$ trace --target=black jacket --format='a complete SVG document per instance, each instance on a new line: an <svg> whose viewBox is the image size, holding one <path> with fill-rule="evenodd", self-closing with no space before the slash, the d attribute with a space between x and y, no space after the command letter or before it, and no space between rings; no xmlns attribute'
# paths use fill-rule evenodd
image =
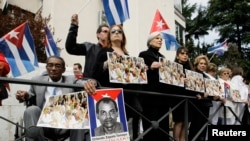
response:
<svg viewBox="0 0 250 141"><path fill-rule="evenodd" d="M150 67L154 61L159 62L159 59L160 57L165 58L159 51L160 50L150 47L145 51L143 51L139 53L139 57L142 57L144 59L145 63L148 67L147 74L148 81L148 85L144 85L145 90L151 91L164 92L164 84L159 82L159 69L150 69Z"/></svg>
<svg viewBox="0 0 250 141"><path fill-rule="evenodd" d="M95 79L99 82L102 87L119 88L121 88L131 90L140 90L140 85L136 84L127 84L115 83L111 83L109 80L109 70L107 69L104 70L103 67L104 62L108 59L107 54L107 52L111 52L115 51L111 48L102 48L99 52L97 58L96 65L95 63L94 71L93 75ZM127 104L131 106L136 108L139 111L141 111L140 103L138 103L137 98L137 94L133 92L126 92L124 95L124 99L126 103ZM130 109L128 108L125 109L128 110ZM126 110L127 114L129 114L128 111L127 112ZM129 54L124 54L127 55Z"/></svg>
<svg viewBox="0 0 250 141"><path fill-rule="evenodd" d="M85 43L78 43L76 42L78 30L78 26L71 24L68 35L67 34L66 45L66 50L69 54L76 55L80 55L85 56L85 61L84 72L83 70L84 77L92 78L93 77L94 65L95 64L98 52L101 50L102 46L101 44L97 43L83 42Z"/></svg>

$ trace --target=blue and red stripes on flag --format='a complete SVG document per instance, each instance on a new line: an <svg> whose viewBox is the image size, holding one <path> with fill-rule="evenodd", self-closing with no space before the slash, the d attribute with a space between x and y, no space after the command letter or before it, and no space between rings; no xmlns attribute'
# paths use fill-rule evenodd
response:
<svg viewBox="0 0 250 141"><path fill-rule="evenodd" d="M45 30L45 49L47 57L54 56L60 56L60 54L57 47L52 35L48 27L46 25Z"/></svg>
<svg viewBox="0 0 250 141"><path fill-rule="evenodd" d="M103 0L104 13L105 13L107 21L108 21L109 26L120 24L123 24L126 20L130 18L129 15L128 0Z"/></svg>
<svg viewBox="0 0 250 141"><path fill-rule="evenodd" d="M4 35L0 41L0 50L4 55L9 64L10 64L11 70L13 77L17 77L30 72L34 71L38 66L38 61L36 53L34 41L30 31L30 29L27 23L25 22L14 29L10 32L5 35Z"/></svg>
<svg viewBox="0 0 250 141"><path fill-rule="evenodd" d="M207 53L210 54L208 53L213 53L219 55L217 56L222 56L226 50L227 52L228 50L227 40L225 40L225 41L219 44L209 48L208 49Z"/></svg>

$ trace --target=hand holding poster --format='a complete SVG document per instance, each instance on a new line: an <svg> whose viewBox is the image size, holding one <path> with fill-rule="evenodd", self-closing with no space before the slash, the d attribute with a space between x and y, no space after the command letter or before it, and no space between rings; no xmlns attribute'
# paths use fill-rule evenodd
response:
<svg viewBox="0 0 250 141"><path fill-rule="evenodd" d="M69 93L69 94L53 96L49 97L49 99L45 104L37 124L37 126L44 127L56 128L67 129L88 129L89 127L88 113L87 104L87 93L84 91L79 91L81 92Z"/></svg>
<svg viewBox="0 0 250 141"><path fill-rule="evenodd" d="M221 86L219 81L217 80L210 79L208 78L204 78L205 82L205 83L206 94L209 96L223 96L224 94L223 88Z"/></svg>
<svg viewBox="0 0 250 141"><path fill-rule="evenodd" d="M236 89L232 89L231 92L230 96L233 102L243 102L242 97L241 99L240 91Z"/></svg>
<svg viewBox="0 0 250 141"><path fill-rule="evenodd" d="M107 52L108 60L108 65L110 80L111 83L121 83L140 84L147 84L147 77L146 70L146 66L144 62L143 58L137 57L125 56L120 56L114 52Z"/></svg>
<svg viewBox="0 0 250 141"><path fill-rule="evenodd" d="M185 72L187 80L185 87L186 89L190 90L204 93L205 92L204 87L204 80L203 75L197 72L185 69Z"/></svg>
<svg viewBox="0 0 250 141"><path fill-rule="evenodd" d="M128 141L130 140L128 130L126 117L125 112L123 96L123 89L119 88L115 89L105 89L97 90L95 95L89 95L88 98L89 115L90 119L90 126L91 140L94 141L107 141L111 140Z"/></svg>
<svg viewBox="0 0 250 141"><path fill-rule="evenodd" d="M181 86L179 87L184 87L184 79L185 75L183 71L183 65L179 64L180 63L173 62L164 58L160 57L159 60L159 61L161 65L159 69L159 78L161 83L164 83L172 85Z"/></svg>

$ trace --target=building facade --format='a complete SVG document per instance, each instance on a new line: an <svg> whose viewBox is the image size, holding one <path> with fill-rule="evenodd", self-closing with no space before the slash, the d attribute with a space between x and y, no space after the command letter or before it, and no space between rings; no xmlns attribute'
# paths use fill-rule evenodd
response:
<svg viewBox="0 0 250 141"><path fill-rule="evenodd" d="M57 46L61 48L61 55L66 61L67 67L72 67L74 63L78 62L84 65L85 60L85 56L75 56L67 53L65 47L65 43L69 28L72 14L78 13L79 17L79 26L77 42L81 43L87 41L97 43L96 32L98 25L104 22L102 0L31 0L8 0L9 4L18 6L31 12L35 13L42 9L42 15L45 17L51 16L51 20L48 24L54 29L54 39L61 39ZM138 56L140 51L147 49L146 43L156 10L158 9L169 26L171 33L175 35L179 41L185 42L185 18L181 15L182 7L181 0L128 0L130 19L123 24L125 33L127 38L127 46L130 56ZM25 107L23 104L19 104L15 98L16 86L11 91L11 95L9 99L3 101L5 106L0 108L0 113L3 113L3 116L8 117L15 122L19 122L23 114ZM0 140L13 141L16 127L4 121L0 120L1 125L5 128L0 129L2 132ZM165 55L167 59L173 60L175 56L175 51L167 51L163 45L160 52Z"/></svg>

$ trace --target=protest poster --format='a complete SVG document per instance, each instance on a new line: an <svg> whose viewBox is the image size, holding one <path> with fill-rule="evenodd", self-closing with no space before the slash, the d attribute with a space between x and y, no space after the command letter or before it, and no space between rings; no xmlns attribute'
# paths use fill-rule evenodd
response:
<svg viewBox="0 0 250 141"><path fill-rule="evenodd" d="M119 56L114 52L107 52L108 60L108 64L109 74L110 78L109 78L111 83L120 83L139 84L147 84L147 81L146 66L143 58L137 57L133 57L125 55L123 56Z"/></svg>
<svg viewBox="0 0 250 141"><path fill-rule="evenodd" d="M246 101L246 99L245 101L240 93L240 88L243 88L237 83L235 83L231 82L230 84L230 88L229 95L228 93L229 99L230 97L233 102L241 103Z"/></svg>
<svg viewBox="0 0 250 141"><path fill-rule="evenodd" d="M162 83L173 85L177 86L184 87L184 79L185 75L183 71L183 65L180 64L166 59L161 57L160 56L159 60L161 67L160 65L159 72L159 81Z"/></svg>
<svg viewBox="0 0 250 141"><path fill-rule="evenodd" d="M199 92L203 93L205 92L204 79L203 75L200 73L186 69L185 68L185 72L187 80L185 84L185 88L188 90Z"/></svg>
<svg viewBox="0 0 250 141"><path fill-rule="evenodd" d="M61 95L51 96L46 101L43 109L42 110L40 117L38 121L37 126L44 127L56 128L65 129L89 129L88 109L87 106L87 93L84 91L80 91L78 92L70 93Z"/></svg>
<svg viewBox="0 0 250 141"><path fill-rule="evenodd" d="M208 96L223 96L224 94L223 88L222 88L220 83L219 80L210 79L208 78L204 78L205 83L205 87L206 93Z"/></svg>
<svg viewBox="0 0 250 141"><path fill-rule="evenodd" d="M237 89L232 89L230 95L231 98L233 102L243 102L242 97L241 99L240 91Z"/></svg>
<svg viewBox="0 0 250 141"><path fill-rule="evenodd" d="M96 91L96 94L92 95L88 95L88 104L89 112L90 126L90 130L91 140L94 141L108 141L113 140L126 141L130 141L126 117L125 110L123 95L123 89L121 88L116 88L114 89L100 89Z"/></svg>

